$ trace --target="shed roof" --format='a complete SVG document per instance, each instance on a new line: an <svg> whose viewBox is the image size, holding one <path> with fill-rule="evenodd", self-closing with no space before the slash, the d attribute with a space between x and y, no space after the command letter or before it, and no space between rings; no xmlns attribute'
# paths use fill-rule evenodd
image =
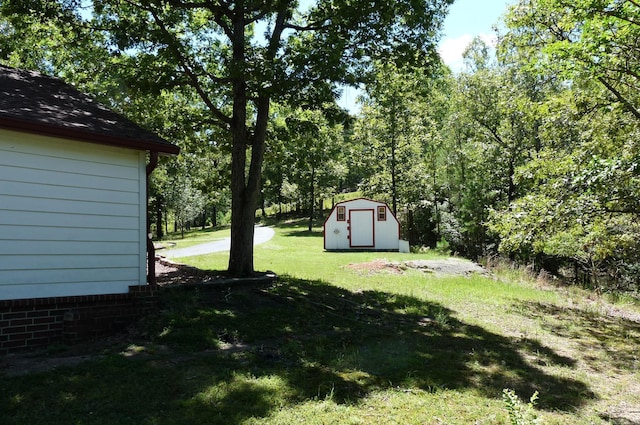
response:
<svg viewBox="0 0 640 425"><path fill-rule="evenodd" d="M121 115L114 112L92 98L59 79L36 72L17 69L0 65L0 128L15 130L134 149L152 151L168 154L179 154L179 147L151 132L142 128Z"/></svg>
<svg viewBox="0 0 640 425"><path fill-rule="evenodd" d="M350 203L361 201L371 202L376 204L388 206L385 202L363 197L357 197L359 198L354 198L341 201L336 203L335 205Z"/></svg>

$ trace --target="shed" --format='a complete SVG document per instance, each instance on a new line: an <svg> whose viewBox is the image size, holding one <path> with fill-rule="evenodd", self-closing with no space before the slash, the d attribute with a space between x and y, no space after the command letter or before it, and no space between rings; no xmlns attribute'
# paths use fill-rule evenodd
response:
<svg viewBox="0 0 640 425"><path fill-rule="evenodd" d="M338 203L334 207L324 223L324 248L329 251L338 250L366 250L399 251L400 226L397 219L386 203L364 198L359 198Z"/></svg>
<svg viewBox="0 0 640 425"><path fill-rule="evenodd" d="M39 299L38 304L43 304L45 299L130 293L130 287L147 285L147 177L155 165L159 154L178 154L179 148L102 105L61 80L35 72L0 66L0 301ZM8 311L11 304L6 302L0 306L0 313ZM19 305L28 306L29 302L23 301Z"/></svg>

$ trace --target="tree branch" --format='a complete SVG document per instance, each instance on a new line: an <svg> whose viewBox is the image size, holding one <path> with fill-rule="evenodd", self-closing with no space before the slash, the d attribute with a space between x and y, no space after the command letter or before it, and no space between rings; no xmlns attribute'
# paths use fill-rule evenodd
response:
<svg viewBox="0 0 640 425"><path fill-rule="evenodd" d="M636 26L640 26L640 21L637 21L631 18L626 17L622 16L614 11L600 10L602 11L597 11L603 15L619 19L626 22Z"/></svg>
<svg viewBox="0 0 640 425"><path fill-rule="evenodd" d="M261 90L256 103L257 109L256 123L254 128L254 132L251 137L252 143L252 152L250 165L248 186L249 190L257 190L260 184L261 170L264 154L267 126L269 118L270 100L270 87L266 87ZM287 5L283 3L278 13L273 31L269 40L269 44L266 53L266 60L270 62L274 60L281 43L281 38L289 11Z"/></svg>
<svg viewBox="0 0 640 425"><path fill-rule="evenodd" d="M208 9L214 16L214 22L220 26L227 37L232 38L232 31L228 22L223 18L232 19L232 11L227 7L220 6L225 2L215 2L208 0L199 2L175 0L166 0L167 3L175 7L179 7L187 9Z"/></svg>
<svg viewBox="0 0 640 425"><path fill-rule="evenodd" d="M501 147L505 147L506 145L498 133L496 129L488 125L487 123L480 119L476 119L476 120L481 126L487 130L494 139Z"/></svg>
<svg viewBox="0 0 640 425"><path fill-rule="evenodd" d="M636 208L624 208L620 209L614 208L610 208L604 207L603 210L604 212L612 214L629 214L638 215L640 214L640 210Z"/></svg>
<svg viewBox="0 0 640 425"><path fill-rule="evenodd" d="M303 26L290 23L286 25L287 30L288 29L292 29L298 31L317 31L329 28L330 26L326 24L327 19L320 21Z"/></svg>
<svg viewBox="0 0 640 425"><path fill-rule="evenodd" d="M599 81L624 105L626 109L630 112L640 121L640 111L628 100L613 86L603 77L599 76L601 77L597 77L598 81Z"/></svg>
<svg viewBox="0 0 640 425"><path fill-rule="evenodd" d="M640 111L627 99L612 85L602 76L598 76L597 79L623 104L626 109L630 112L640 121ZM546 25L548 30L560 41L567 41L573 43L574 41L569 38L563 33L560 31L555 32L552 26L554 26L550 23ZM632 0L627 0L636 5L638 4ZM581 60L587 63L589 62L583 59Z"/></svg>
<svg viewBox="0 0 640 425"><path fill-rule="evenodd" d="M175 39L155 10L151 7L147 8L141 6L137 6L148 11L152 16L156 24L161 30L164 35L169 47L173 52L181 67L191 82L191 85L196 91L200 97L217 119L229 125L231 123L231 119L222 112L214 103L202 87L197 74L193 70L189 63L188 59L183 55L179 47L179 43Z"/></svg>
<svg viewBox="0 0 640 425"><path fill-rule="evenodd" d="M253 23L258 21L266 17L269 13L269 11L266 11L265 9L265 11L258 13L245 21L248 23Z"/></svg>

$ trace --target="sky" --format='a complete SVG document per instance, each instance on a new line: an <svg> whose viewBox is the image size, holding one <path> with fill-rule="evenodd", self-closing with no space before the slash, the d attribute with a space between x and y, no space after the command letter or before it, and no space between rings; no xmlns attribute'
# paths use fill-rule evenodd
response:
<svg viewBox="0 0 640 425"><path fill-rule="evenodd" d="M506 11L508 5L513 4L515 0L455 0L444 22L443 33L438 50L444 62L455 72L462 70L462 54L474 37L479 36L491 44L495 38L492 27L499 22L500 18Z"/></svg>

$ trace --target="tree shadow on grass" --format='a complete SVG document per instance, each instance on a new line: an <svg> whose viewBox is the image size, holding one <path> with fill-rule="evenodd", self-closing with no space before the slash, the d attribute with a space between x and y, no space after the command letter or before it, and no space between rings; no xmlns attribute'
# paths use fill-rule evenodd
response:
<svg viewBox="0 0 640 425"><path fill-rule="evenodd" d="M324 236L322 231L312 230L314 231L302 230L298 230L294 231L287 231L283 232L283 236L292 237L316 237L316 238Z"/></svg>
<svg viewBox="0 0 640 425"><path fill-rule="evenodd" d="M609 314L604 314L600 311L571 307L560 307L556 305L536 302L522 302L514 306L513 310L526 317L534 319L540 322L542 327L557 336L570 340L578 346L583 360L595 370L601 370L614 368L621 371L635 371L638 363L638 353L637 348L640 344L640 321L632 320L622 316L613 311Z"/></svg>
<svg viewBox="0 0 640 425"><path fill-rule="evenodd" d="M596 397L584 382L547 374L537 366L542 363L573 367L575 362L532 339L511 339L461 321L453 316L453 312L438 303L421 300L414 297L377 291L352 292L320 282L283 278L278 285L267 289L230 289L224 302L216 293L203 294L203 303L211 305L224 305L229 309L224 317L207 322L207 326L224 327L226 333L232 330L234 339L248 345L252 360L266 373L284 377L290 386L303 398L331 395L334 401L343 402L355 401L374 389L396 386L418 387L424 390L443 389L472 389L486 397L498 398L503 388L510 388L527 397L537 390L540 394L539 407L546 409L569 410Z"/></svg>
<svg viewBox="0 0 640 425"><path fill-rule="evenodd" d="M442 389L471 390L486 398L499 399L503 388L510 388L526 399L537 390L541 395L538 406L544 409L571 411L596 397L585 382L544 373L531 358L543 356L546 362L572 367L574 362L533 340L511 339L459 320L443 305L409 296L377 291L352 292L320 282L281 277L279 283L268 287L230 286L189 292L163 291L161 311L146 321L143 329L166 351L149 353L138 360L109 357L78 368L40 376L0 380L3 397L0 406L2 423L41 423L44 410L36 409L38 396L52 401L45 409L50 423L83 423L89 409L95 417L119 415L117 421L91 421L95 423L212 423L239 424L251 417L266 417L282 408L312 399L330 398L337 403L356 403L374 391L400 387L436 392Z"/></svg>

